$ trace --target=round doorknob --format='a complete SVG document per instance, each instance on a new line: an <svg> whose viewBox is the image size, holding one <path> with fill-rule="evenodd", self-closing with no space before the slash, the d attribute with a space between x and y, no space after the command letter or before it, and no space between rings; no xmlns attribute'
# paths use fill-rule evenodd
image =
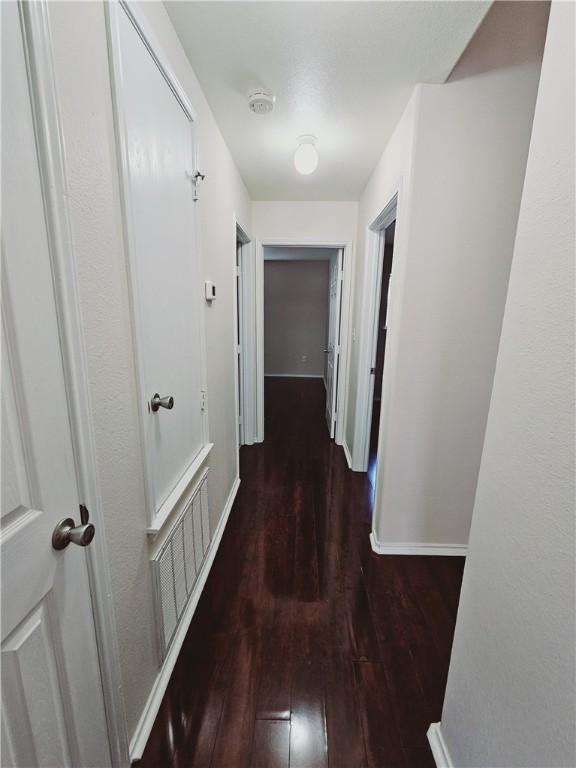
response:
<svg viewBox="0 0 576 768"><path fill-rule="evenodd" d="M61 550L65 548L71 543L84 547L88 546L93 540L95 533L95 526L91 523L87 523L75 526L73 518L65 518L59 522L54 530L52 537L52 545L54 549Z"/></svg>
<svg viewBox="0 0 576 768"><path fill-rule="evenodd" d="M157 393L155 393L152 398L150 404L151 410L156 413L161 407L170 410L174 407L174 400L173 396L168 396L162 397Z"/></svg>

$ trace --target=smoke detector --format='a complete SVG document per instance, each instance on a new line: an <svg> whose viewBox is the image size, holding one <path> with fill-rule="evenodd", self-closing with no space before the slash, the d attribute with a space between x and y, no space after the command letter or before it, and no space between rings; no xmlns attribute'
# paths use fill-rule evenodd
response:
<svg viewBox="0 0 576 768"><path fill-rule="evenodd" d="M249 108L256 114L265 114L269 113L274 109L275 97L271 90L264 88L257 88L252 90L248 94L248 100Z"/></svg>

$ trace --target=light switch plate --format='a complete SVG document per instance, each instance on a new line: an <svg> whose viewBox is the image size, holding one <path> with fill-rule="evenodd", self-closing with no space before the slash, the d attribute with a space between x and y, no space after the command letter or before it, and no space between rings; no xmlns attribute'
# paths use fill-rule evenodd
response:
<svg viewBox="0 0 576 768"><path fill-rule="evenodd" d="M206 280L205 283L205 295L206 301L211 302L216 298L216 287L212 281Z"/></svg>

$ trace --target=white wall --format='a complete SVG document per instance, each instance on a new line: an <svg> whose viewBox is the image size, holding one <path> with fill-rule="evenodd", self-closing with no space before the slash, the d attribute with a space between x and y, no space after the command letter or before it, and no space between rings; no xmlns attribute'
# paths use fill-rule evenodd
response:
<svg viewBox="0 0 576 768"><path fill-rule="evenodd" d="M365 360L368 341L367 328L363 328L364 309L371 286L366 284L366 260L369 256L369 226L398 192L397 221L395 240L393 281L390 288L394 290L391 300L396 296L401 296L406 264L408 259L407 247L411 224L411 199L415 134L419 113L420 85L415 90L363 193L359 204L354 266L352 326L350 356L350 373L348 385L348 404L345 439L352 455L358 451L360 419L358 405L361 394L358 387L358 373L361 360ZM388 371L393 371L393 362L397 354L397 334L387 333L387 349Z"/></svg>
<svg viewBox="0 0 576 768"><path fill-rule="evenodd" d="M105 26L104 3L50 3L58 93L61 104L70 190L73 242L77 260L97 447L99 476L105 516L105 533L108 541L121 659L122 679L129 733L133 732L158 671L146 521L136 406L137 400L125 254L123 250ZM233 321L235 238L233 211L244 228L250 232L250 199L161 2L141 5L197 113L201 169L206 175L198 206L205 274L217 284L218 298L206 312L210 433L214 448L209 460L212 528L216 525L237 473L234 367L234 326Z"/></svg>
<svg viewBox="0 0 576 768"><path fill-rule="evenodd" d="M576 765L575 722L575 627L574 326L574 162L574 4L553 3L544 59L486 435L441 727L454 767L566 767Z"/></svg>
<svg viewBox="0 0 576 768"><path fill-rule="evenodd" d="M383 545L420 544L467 544L525 167L546 25L547 3L495 3L446 85L420 87L395 135L360 202L358 245L372 220L384 207L401 181L391 292L391 307L383 385L377 496L373 526L377 540ZM357 314L365 302L365 293L357 297ZM349 427L348 439L358 440Z"/></svg>
<svg viewBox="0 0 576 768"><path fill-rule="evenodd" d="M356 235L358 202L296 202L274 201L254 201L252 205L252 228L254 236L262 243L270 242L335 243L339 244L353 241Z"/></svg>
<svg viewBox="0 0 576 768"><path fill-rule="evenodd" d="M324 376L325 356L323 351L326 347L329 305L329 261L274 261L264 261L264 375L293 375Z"/></svg>

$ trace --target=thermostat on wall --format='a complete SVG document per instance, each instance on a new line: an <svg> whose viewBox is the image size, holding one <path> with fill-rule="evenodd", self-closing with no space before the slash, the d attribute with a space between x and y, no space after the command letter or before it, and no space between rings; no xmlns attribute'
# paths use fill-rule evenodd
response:
<svg viewBox="0 0 576 768"><path fill-rule="evenodd" d="M205 283L205 297L208 302L212 302L216 296L216 290L215 286L213 282L206 280Z"/></svg>

